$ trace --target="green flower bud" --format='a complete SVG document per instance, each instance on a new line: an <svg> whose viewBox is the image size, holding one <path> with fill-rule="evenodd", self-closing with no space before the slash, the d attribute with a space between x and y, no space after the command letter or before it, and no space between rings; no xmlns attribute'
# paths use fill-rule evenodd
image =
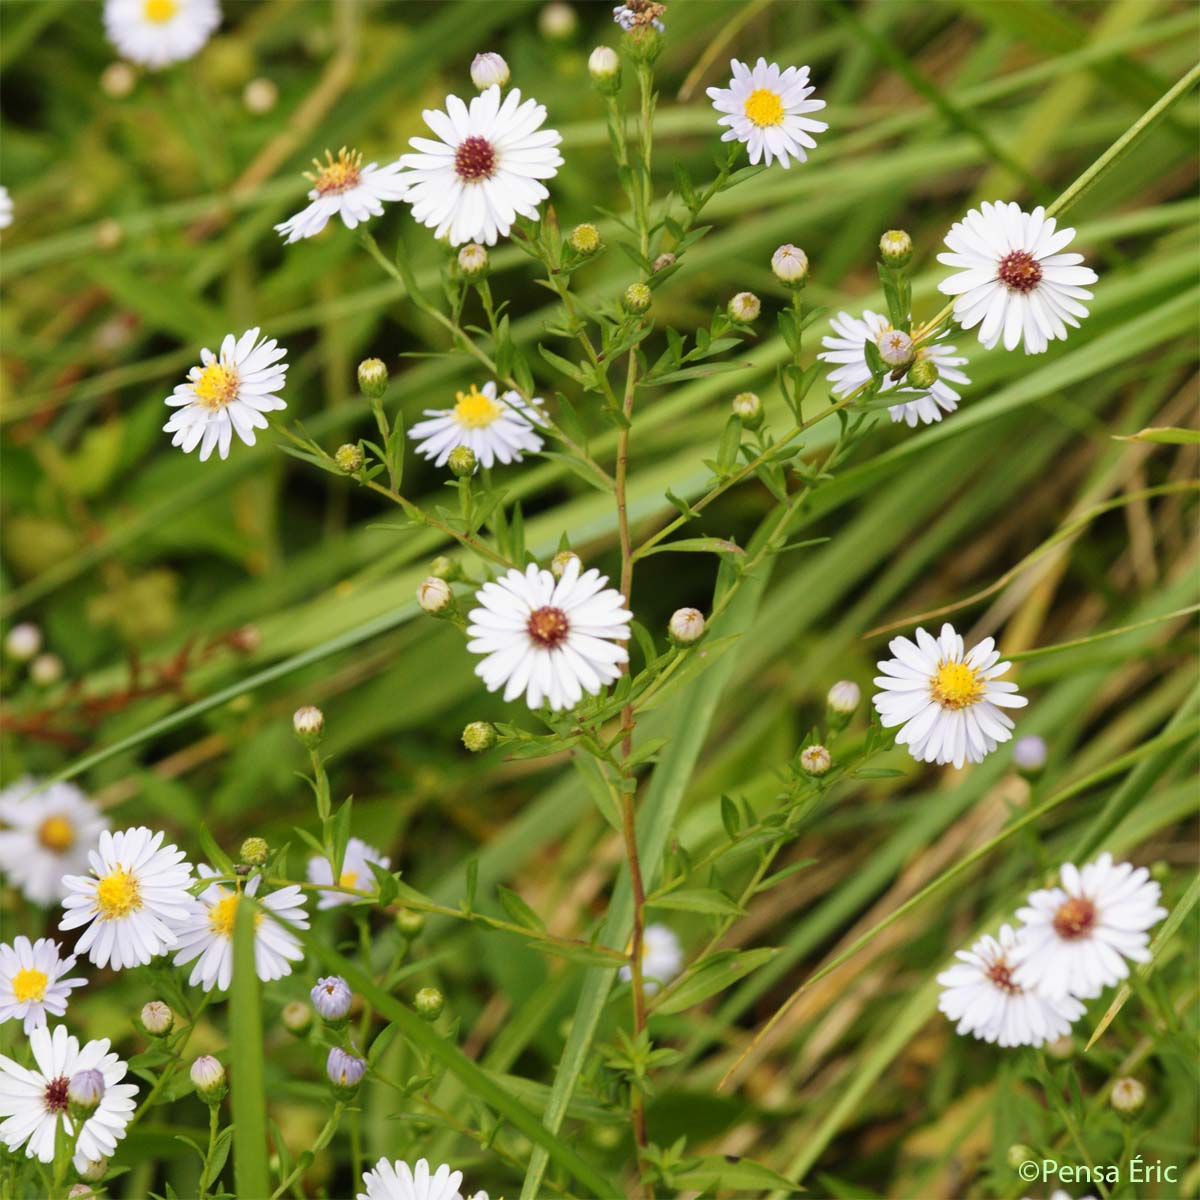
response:
<svg viewBox="0 0 1200 1200"><path fill-rule="evenodd" d="M396 914L394 919L398 931L406 938L411 940L421 933L425 925L425 915L418 911L402 908Z"/></svg>
<svg viewBox="0 0 1200 1200"><path fill-rule="evenodd" d="M938 381L939 375L937 367L933 361L927 358L921 357L914 362L908 373L908 382L912 387L924 390L931 388Z"/></svg>
<svg viewBox="0 0 1200 1200"><path fill-rule="evenodd" d="M430 575L437 578L448 581L453 581L461 577L461 570L459 564L447 556L442 555L435 558L430 565Z"/></svg>
<svg viewBox="0 0 1200 1200"><path fill-rule="evenodd" d="M625 291L622 297L622 305L627 312L634 315L640 315L645 313L650 309L652 302L652 291L645 283L639 282L630 285Z"/></svg>
<svg viewBox="0 0 1200 1200"><path fill-rule="evenodd" d="M594 86L601 94L614 95L619 91L621 83L621 69L619 56L611 47L599 46L594 49L588 58L588 71Z"/></svg>
<svg viewBox="0 0 1200 1200"><path fill-rule="evenodd" d="M248 837L241 844L239 857L243 863L253 866L260 866L264 864L269 856L270 848L268 842L260 837Z"/></svg>
<svg viewBox="0 0 1200 1200"><path fill-rule="evenodd" d="M293 728L298 739L307 747L315 747L322 740L324 729L324 715L320 709L311 705L306 705L295 711L293 718Z"/></svg>
<svg viewBox="0 0 1200 1200"><path fill-rule="evenodd" d="M464 746L473 753L478 753L491 749L497 742L497 731L491 723L484 721L474 721L465 726L462 735L462 741Z"/></svg>
<svg viewBox="0 0 1200 1200"><path fill-rule="evenodd" d="M419 990L414 998L414 1007L418 1014L428 1021L433 1021L440 1015L444 1007L444 995L435 987L426 987Z"/></svg>
<svg viewBox="0 0 1200 1200"><path fill-rule="evenodd" d="M589 256L595 253L600 248L601 242L599 233L596 227L588 222L575 226L568 241L572 249L580 254Z"/></svg>
<svg viewBox="0 0 1200 1200"><path fill-rule="evenodd" d="M448 457L447 464L452 474L457 478L466 478L472 476L477 468L477 459L475 453L469 446L459 445L452 450Z"/></svg>
<svg viewBox="0 0 1200 1200"><path fill-rule="evenodd" d="M294 1035L299 1037L305 1035L312 1026L313 1018L311 1006L301 1001L292 1001L285 1005L281 1013L281 1020L285 1028Z"/></svg>
<svg viewBox="0 0 1200 1200"><path fill-rule="evenodd" d="M750 392L743 392L735 396L731 406L734 413L739 419L744 427L751 430L756 430L762 425L764 415L762 403L757 394Z"/></svg>
<svg viewBox="0 0 1200 1200"><path fill-rule="evenodd" d="M555 554L551 561L551 571L555 578L561 578L569 562L573 559L580 563L580 567L582 570L582 563L578 556L574 551L568 550L563 550Z"/></svg>
<svg viewBox="0 0 1200 1200"><path fill-rule="evenodd" d="M881 257L886 265L896 268L903 267L911 260L913 249L911 237L905 230L889 230L882 235L879 246Z"/></svg>
<svg viewBox="0 0 1200 1200"><path fill-rule="evenodd" d="M729 317L736 322L746 324L750 323L757 319L761 312L761 302L757 296L749 292L742 292L735 295L729 302L727 309Z"/></svg>
<svg viewBox="0 0 1200 1200"><path fill-rule="evenodd" d="M364 454L362 449L358 444L347 443L340 446L335 453L334 458L338 469L347 474L353 474L360 470L364 463Z"/></svg>
<svg viewBox="0 0 1200 1200"><path fill-rule="evenodd" d="M377 399L383 396L387 388L389 375L388 369L384 362L377 358L372 358L361 361L357 370L358 382L361 392L370 399Z"/></svg>
<svg viewBox="0 0 1200 1200"><path fill-rule="evenodd" d="M1023 1163L1031 1161L1038 1161L1033 1150L1029 1146L1018 1143L1010 1146L1006 1153L1006 1160L1009 1167L1015 1171L1019 1169Z"/></svg>

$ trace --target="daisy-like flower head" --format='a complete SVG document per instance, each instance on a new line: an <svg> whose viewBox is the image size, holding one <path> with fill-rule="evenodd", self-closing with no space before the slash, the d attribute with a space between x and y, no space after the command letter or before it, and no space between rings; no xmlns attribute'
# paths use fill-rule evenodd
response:
<svg viewBox="0 0 1200 1200"><path fill-rule="evenodd" d="M325 163L314 158L315 172L305 173L313 185L308 194L311 203L300 212L275 227L288 244L319 234L333 216L340 216L345 227L352 229L371 218L382 215L384 201L401 201L407 189L401 177L399 161L379 167L374 161L365 165L359 152L342 147L336 158L327 150Z"/></svg>
<svg viewBox="0 0 1200 1200"><path fill-rule="evenodd" d="M51 939L43 938L31 943L26 936L17 936L11 945L0 945L0 1023L22 1017L26 1034L47 1024L47 1013L59 1018L65 1013L71 990L83 986L87 981L80 977L64 978L75 965L75 956L60 957L61 946Z"/></svg>
<svg viewBox="0 0 1200 1200"><path fill-rule="evenodd" d="M12 200L7 187L0 186L0 229L8 228L12 223L14 208Z"/></svg>
<svg viewBox="0 0 1200 1200"><path fill-rule="evenodd" d="M104 0L104 23L108 38L124 58L154 70L191 58L203 47L220 24L221 14L217 0Z"/></svg>
<svg viewBox="0 0 1200 1200"><path fill-rule="evenodd" d="M806 150L817 146L811 134L826 131L828 124L805 115L825 108L825 101L809 99L815 89L809 85L808 66L782 69L760 57L752 69L737 59L731 60L732 80L727 88L709 87L707 91L715 109L723 115L717 123L728 127L721 141L737 140L747 145L750 164L756 164L764 157L768 167L776 158L785 169L791 166L790 158L806 162Z"/></svg>
<svg viewBox="0 0 1200 1200"><path fill-rule="evenodd" d="M188 984L202 986L205 991L228 989L232 980L235 919L242 893L223 884L212 883L201 892L185 926L179 932L179 948L173 961L178 966L196 960ZM297 938L278 921L262 912L254 914L255 968L259 979L266 983L290 975L293 962L302 961L304 953ZM259 904L300 929L309 927L302 890L293 884L257 898ZM262 877L255 875L244 888L244 894L255 897ZM206 864L199 864L196 871L201 878L211 878L219 873Z"/></svg>
<svg viewBox="0 0 1200 1200"><path fill-rule="evenodd" d="M873 681L882 689L872 700L884 727L902 726L896 738L919 761L961 766L967 761L980 763L997 745L1010 739L1013 722L1001 709L1024 707L1028 701L1017 693L1016 684L998 679L1012 664L1000 661L992 638L986 638L965 654L962 636L947 622L936 640L922 628L916 629L916 642L901 636L888 643L895 658L876 663L882 674Z"/></svg>
<svg viewBox="0 0 1200 1200"><path fill-rule="evenodd" d="M463 1177L461 1171L452 1171L447 1164L441 1164L432 1175L428 1162L423 1158L418 1160L413 1167L399 1160L393 1162L382 1157L370 1171L364 1172L363 1179L364 1191L357 1194L356 1200L463 1200L459 1189Z"/></svg>
<svg viewBox="0 0 1200 1200"><path fill-rule="evenodd" d="M1049 994L1093 999L1105 988L1128 977L1128 961L1149 961L1148 930L1168 913L1159 903L1161 890L1145 868L1126 863L1114 864L1110 853L1104 853L1078 870L1071 862L1061 865L1059 887L1034 891L1017 914L1024 926L1021 933L1031 949L1017 979L1036 985Z"/></svg>
<svg viewBox="0 0 1200 1200"><path fill-rule="evenodd" d="M206 461L216 447L222 459L227 459L234 431L246 445L255 445L255 429L269 426L263 413L286 408L286 404L277 394L286 383L286 351L273 339L260 338L257 326L237 338L231 333L223 339L218 356L205 347L201 352L202 365L191 368L187 382L178 385L164 403L177 409L162 428L174 435L171 443L189 453L199 445L201 461Z"/></svg>
<svg viewBox="0 0 1200 1200"><path fill-rule="evenodd" d="M593 568L581 573L578 559L569 560L560 578L530 563L524 573L512 568L497 581L484 584L475 597L480 606L470 612L468 651L485 656L475 669L490 692L504 686L504 699L509 702L524 693L530 709L548 703L555 712L579 704L584 692L593 695L620 676L619 665L628 661L627 650L617 643L628 639L631 615L620 592L606 587L608 579Z"/></svg>
<svg viewBox="0 0 1200 1200"><path fill-rule="evenodd" d="M177 944L176 931L191 913L195 902L187 890L192 881L192 866L174 845L163 845L165 835L142 826L114 833L102 832L96 849L87 854L92 872L89 876L67 876L63 881L67 891L60 930L87 926L74 947L80 953L87 952L91 962L100 968L110 964L114 970L145 964Z"/></svg>
<svg viewBox="0 0 1200 1200"><path fill-rule="evenodd" d="M643 990L646 995L653 995L678 975L683 965L683 952L679 939L669 926L655 923L647 926L643 932L642 971L643 979ZM629 981L632 976L632 968L625 966L620 968L619 976L622 980Z"/></svg>
<svg viewBox="0 0 1200 1200"><path fill-rule="evenodd" d="M1086 286L1097 282L1095 271L1083 265L1083 255L1062 252L1075 236L1074 228L1056 229L1056 220L1040 206L1025 214L1016 203L985 202L952 226L944 241L951 253L938 254L938 262L961 269L938 285L941 292L956 297L953 317L965 330L980 325L979 341L990 350L1003 338L1004 348L1012 351L1023 341L1027 355L1045 351L1050 341L1067 337L1067 326L1077 327L1089 310L1079 301L1093 299Z"/></svg>
<svg viewBox="0 0 1200 1200"><path fill-rule="evenodd" d="M440 467L446 464L452 451L459 446L467 446L486 469L498 462L508 464L521 461L524 453L537 453L544 444L534 427L546 423L539 409L543 402L537 396L527 403L516 390L507 391L498 396L496 383L488 380L480 390L472 384L468 392L457 392L454 408L442 410L425 409L425 415L430 419L417 422L409 431L409 437L418 441L417 451Z"/></svg>
<svg viewBox="0 0 1200 1200"><path fill-rule="evenodd" d="M469 106L453 94L446 98L446 111L425 110L422 117L440 141L416 136L409 141L417 152L403 155L399 161L409 188L405 200L411 204L414 218L457 246L471 241L493 246L500 237L507 237L518 214L537 220L537 207L549 194L542 181L553 177L564 160L556 149L562 136L554 129L540 129L546 118L546 108L530 98L522 103L520 89L514 88L501 99L501 89L494 85L469 101Z"/></svg>
<svg viewBox="0 0 1200 1200"><path fill-rule="evenodd" d="M956 346L943 343L949 331L942 331L935 340L916 347L915 357L930 361L938 369L938 378L929 389L916 388L906 381L901 385L889 375L884 377L881 393L893 392L904 399L888 408L893 422L904 421L909 427L940 421L944 414L956 411L961 394L949 385L967 386L971 381L960 369L967 361L966 357L956 356ZM835 365L828 377L834 397L844 398L871 380L871 372L867 360L865 346L868 341L878 345L893 330L886 316L866 309L860 319L842 311L830 321L832 333L823 337L822 344L826 349L817 356L820 360Z"/></svg>
<svg viewBox="0 0 1200 1200"><path fill-rule="evenodd" d="M374 875L369 864L373 863L386 870L390 865L390 858L357 837L351 837L347 843L343 860L341 873L337 881L339 886L368 892L377 890ZM332 871L328 859L314 855L307 864L307 875L309 882L320 884L333 884ZM336 891L322 891L318 909L326 909L355 902L356 896Z"/></svg>
<svg viewBox="0 0 1200 1200"><path fill-rule="evenodd" d="M12 1152L24 1145L26 1156L47 1164L54 1160L56 1134L60 1121L69 1136L75 1131L67 1113L70 1079L79 1072L96 1069L104 1078L104 1090L97 1109L81 1126L73 1160L77 1170L83 1172L89 1162L110 1157L124 1134L135 1107L136 1085L122 1083L128 1066L109 1050L109 1039L90 1041L80 1050L79 1042L60 1025L51 1032L48 1028L34 1029L29 1040L35 1066L27 1068L0 1054L0 1118L0 1138Z"/></svg>
<svg viewBox="0 0 1200 1200"><path fill-rule="evenodd" d="M20 889L29 901L44 906L54 904L68 894L64 882L64 875L85 871L88 866L88 852L95 847L108 822L81 790L71 783L52 783L40 791L35 779L25 778L0 792L0 870L7 882Z"/></svg>
<svg viewBox="0 0 1200 1200"><path fill-rule="evenodd" d="M624 31L629 32L649 26L661 33L665 33L665 26L661 18L666 10L665 4L657 3L652 0L628 0L613 8L613 19Z"/></svg>
<svg viewBox="0 0 1200 1200"><path fill-rule="evenodd" d="M1083 1003L1069 997L1052 997L1016 982L1016 973L1028 949L1020 936L1007 924L1000 929L998 937L984 936L968 951L958 951L958 962L936 977L943 988L937 1007L956 1024L957 1031L1003 1047L1023 1045L1039 1046L1067 1033L1075 1020L1084 1013Z"/></svg>

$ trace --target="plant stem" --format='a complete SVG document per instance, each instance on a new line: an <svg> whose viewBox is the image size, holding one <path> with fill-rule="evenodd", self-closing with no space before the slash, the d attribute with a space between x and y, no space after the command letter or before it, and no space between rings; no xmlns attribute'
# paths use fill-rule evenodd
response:
<svg viewBox="0 0 1200 1200"><path fill-rule="evenodd" d="M272 1194L269 1200L278 1200L302 1174L317 1153L325 1147L333 1137L345 1108L344 1101L337 1100L331 1114L312 1147L307 1162L303 1153L294 1169Z"/></svg>

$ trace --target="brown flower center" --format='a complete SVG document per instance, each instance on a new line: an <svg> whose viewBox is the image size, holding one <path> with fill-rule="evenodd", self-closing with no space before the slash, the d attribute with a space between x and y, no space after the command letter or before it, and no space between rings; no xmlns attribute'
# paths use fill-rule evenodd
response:
<svg viewBox="0 0 1200 1200"><path fill-rule="evenodd" d="M65 1076L60 1076L47 1083L44 1095L44 1105L47 1112L54 1114L65 1113L68 1107L68 1099L69 1079Z"/></svg>
<svg viewBox="0 0 1200 1200"><path fill-rule="evenodd" d="M1065 940L1076 940L1090 935L1096 923L1097 912L1094 903L1085 897L1070 897L1057 911L1053 919L1053 926L1057 934Z"/></svg>
<svg viewBox="0 0 1200 1200"><path fill-rule="evenodd" d="M560 609L550 606L546 606L533 611L527 621L527 629L530 637L539 647L553 650L566 640L570 627L566 614Z"/></svg>
<svg viewBox="0 0 1200 1200"><path fill-rule="evenodd" d="M997 274L999 279L1012 291L1026 293L1032 291L1039 283L1043 276L1041 264L1027 250L1012 251L1000 261Z"/></svg>
<svg viewBox="0 0 1200 1200"><path fill-rule="evenodd" d="M987 976L994 986L1011 995L1021 994L1023 989L1013 981L1012 969L1004 959L1000 959L991 964L987 971Z"/></svg>
<svg viewBox="0 0 1200 1200"><path fill-rule="evenodd" d="M492 177L496 166L496 155L492 144L481 136L469 136L458 146L455 156L455 170L460 178L468 182L477 182Z"/></svg>

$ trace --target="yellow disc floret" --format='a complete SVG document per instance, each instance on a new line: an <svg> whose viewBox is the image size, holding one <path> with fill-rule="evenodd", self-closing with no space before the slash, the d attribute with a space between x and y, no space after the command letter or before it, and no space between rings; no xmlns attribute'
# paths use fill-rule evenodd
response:
<svg viewBox="0 0 1200 1200"><path fill-rule="evenodd" d="M143 13L146 20L153 23L160 24L170 21L177 13L179 6L178 0L144 0Z"/></svg>
<svg viewBox="0 0 1200 1200"><path fill-rule="evenodd" d="M60 813L44 819L38 830L38 841L43 847L56 853L65 853L75 842L75 832L71 821Z"/></svg>
<svg viewBox="0 0 1200 1200"><path fill-rule="evenodd" d="M358 872L347 870L341 873L339 877L338 883L340 887L349 888L353 889L357 886Z"/></svg>
<svg viewBox="0 0 1200 1200"><path fill-rule="evenodd" d="M214 362L193 375L192 388L200 405L214 411L219 410L236 398L238 390L238 377L236 372L222 364Z"/></svg>
<svg viewBox="0 0 1200 1200"><path fill-rule="evenodd" d="M983 696L983 688L976 670L963 662L951 661L941 663L931 681L931 692L935 701L945 709L958 710L974 704Z"/></svg>
<svg viewBox="0 0 1200 1200"><path fill-rule="evenodd" d="M240 897L240 893L228 893L209 910L209 921L210 927L214 933L228 939L232 939ZM256 929L263 919L263 913L259 912L254 914L254 925Z"/></svg>
<svg viewBox="0 0 1200 1200"><path fill-rule="evenodd" d="M96 902L102 919L110 920L122 918L142 907L139 883L135 875L122 866L99 880L96 889Z"/></svg>
<svg viewBox="0 0 1200 1200"><path fill-rule="evenodd" d="M471 385L469 392L456 394L456 404L453 411L458 424L467 428L482 428L490 425L504 413L506 407Z"/></svg>
<svg viewBox="0 0 1200 1200"><path fill-rule="evenodd" d="M784 116L784 111L780 96L775 92L765 88L758 88L749 95L744 104L744 112L746 117L757 126L762 127L776 126L782 123Z"/></svg>
<svg viewBox="0 0 1200 1200"><path fill-rule="evenodd" d="M358 185L361 179L362 155L343 146L339 151L336 159L327 149L325 162L314 159L315 173L306 173L306 177L312 181L316 191L322 195L343 193Z"/></svg>
<svg viewBox="0 0 1200 1200"><path fill-rule="evenodd" d="M17 1002L22 1003L41 1001L44 997L49 977L42 971L35 968L23 968L16 973L12 980L12 991Z"/></svg>

